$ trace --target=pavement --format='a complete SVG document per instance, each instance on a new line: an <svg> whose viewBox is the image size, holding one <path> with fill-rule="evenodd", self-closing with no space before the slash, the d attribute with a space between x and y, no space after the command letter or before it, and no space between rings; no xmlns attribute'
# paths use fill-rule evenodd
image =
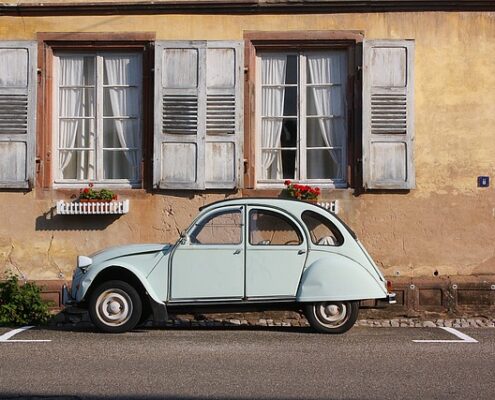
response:
<svg viewBox="0 0 495 400"><path fill-rule="evenodd" d="M495 392L495 337L493 329L461 328L459 334L472 340L460 340L450 332L439 328L375 328L359 326L342 335L315 334L307 327L235 326L172 328L148 328L117 335L99 333L89 327L34 328L17 333L5 341L0 340L0 399L30 400L161 399L195 400L296 399L320 400L337 399L469 399L492 400ZM10 328L0 328L0 338L13 333Z"/></svg>

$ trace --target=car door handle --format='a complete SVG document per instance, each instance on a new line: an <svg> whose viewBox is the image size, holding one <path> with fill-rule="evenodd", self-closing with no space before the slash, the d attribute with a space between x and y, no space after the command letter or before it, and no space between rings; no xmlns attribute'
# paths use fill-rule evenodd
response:
<svg viewBox="0 0 495 400"><path fill-rule="evenodd" d="M242 250L238 249L236 250L235 250L233 254L236 255L241 253L241 251Z"/></svg>
<svg viewBox="0 0 495 400"><path fill-rule="evenodd" d="M298 253L298 255L301 255L306 253L306 250L299 250Z"/></svg>

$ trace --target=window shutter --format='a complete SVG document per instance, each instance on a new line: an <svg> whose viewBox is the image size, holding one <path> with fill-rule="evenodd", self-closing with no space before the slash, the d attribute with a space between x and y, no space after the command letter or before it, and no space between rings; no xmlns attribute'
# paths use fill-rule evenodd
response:
<svg viewBox="0 0 495 400"><path fill-rule="evenodd" d="M238 184L240 177L241 156L242 152L240 148L242 129L242 86L243 82L241 73L242 69L242 42L207 42L206 71L206 90L207 100L206 119L205 178L206 188L235 188Z"/></svg>
<svg viewBox="0 0 495 400"><path fill-rule="evenodd" d="M410 40L370 40L363 43L363 51L363 179L364 187L370 189L411 189L415 188L414 153L413 145L414 139L414 106L413 102L414 84L413 74L414 64L414 42Z"/></svg>
<svg viewBox="0 0 495 400"><path fill-rule="evenodd" d="M0 41L0 188L23 189L33 187L34 181L35 135L36 120L37 48L36 42L18 41Z"/></svg>
<svg viewBox="0 0 495 400"><path fill-rule="evenodd" d="M179 42L157 42L155 53L155 128L154 151L154 187L165 189L191 189L200 190L208 188L235 188L239 182L241 149L239 144L242 130L242 85L241 73L242 42L193 41L193 42L181 41Z"/></svg>

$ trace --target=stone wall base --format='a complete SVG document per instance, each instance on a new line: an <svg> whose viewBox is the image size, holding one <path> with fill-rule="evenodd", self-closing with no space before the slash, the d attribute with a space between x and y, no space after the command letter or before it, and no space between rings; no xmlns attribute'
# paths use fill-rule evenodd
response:
<svg viewBox="0 0 495 400"><path fill-rule="evenodd" d="M495 275L486 275L484 276L465 276L422 278L402 278L392 279L393 289L397 295L397 304L393 305L380 306L373 300L361 302L362 311L363 315L374 316L378 318L388 318L393 316L420 317L426 315L444 314L461 315L495 315ZM35 281L42 289L42 298L50 303L50 308L55 312L63 308L62 303L61 288L65 282L61 280L52 280L48 281Z"/></svg>

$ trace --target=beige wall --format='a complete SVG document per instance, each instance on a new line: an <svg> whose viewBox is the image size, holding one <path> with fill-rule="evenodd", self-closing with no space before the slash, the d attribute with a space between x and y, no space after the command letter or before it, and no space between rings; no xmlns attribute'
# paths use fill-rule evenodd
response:
<svg viewBox="0 0 495 400"><path fill-rule="evenodd" d="M370 252L389 276L432 276L436 270L441 275L495 274L495 67L492 60L495 50L495 13L433 13L415 13L310 15L202 16L198 15L47 17L0 17L0 40L33 40L38 32L156 32L157 40L210 39L242 40L243 31L328 30L362 30L368 39L414 39L416 44L415 63L415 159L417 188L408 194L366 194L355 198L351 191L324 192L323 197L328 199L339 198L342 216L356 231ZM17 268L31 279L57 279L61 273L70 278L75 256L81 253L90 253L102 247L119 243L175 240L178 231L186 227L200 205L226 195L151 195L141 191L131 194L131 212L121 218L102 222L97 218L87 220L60 216L50 219L44 216L61 196L51 191L39 191L25 194L0 192L0 269ZM477 175L489 175L493 186L484 190L476 187Z"/></svg>

